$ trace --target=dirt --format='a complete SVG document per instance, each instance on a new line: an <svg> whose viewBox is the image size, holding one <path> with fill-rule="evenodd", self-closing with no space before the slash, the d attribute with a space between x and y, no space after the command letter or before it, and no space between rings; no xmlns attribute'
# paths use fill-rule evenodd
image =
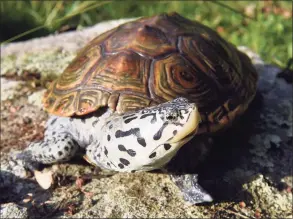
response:
<svg viewBox="0 0 293 219"><path fill-rule="evenodd" d="M47 115L44 111L39 108L28 103L27 97L23 96L19 96L12 100L8 100L2 101L1 106L1 144L0 148L2 152L7 152L11 149L22 149L26 147L29 142L36 141L42 139L45 122Z"/></svg>

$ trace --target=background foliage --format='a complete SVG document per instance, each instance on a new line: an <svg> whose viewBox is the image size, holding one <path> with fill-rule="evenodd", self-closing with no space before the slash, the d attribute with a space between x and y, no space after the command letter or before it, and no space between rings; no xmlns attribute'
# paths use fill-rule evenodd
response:
<svg viewBox="0 0 293 219"><path fill-rule="evenodd" d="M196 1L30 1L25 0L21 1L1 1L1 17L0 22L1 30L1 34L0 38L1 42L6 41L10 39L15 41L20 40L26 40L34 37L38 37L61 31L69 27L74 29L92 25L102 21L114 19L144 16L149 16L163 12L168 12L175 11L188 18L197 20L216 30L226 39L237 45L244 45L249 47L259 54L267 61L284 67L288 59L292 57L292 2L288 1ZM11 38L23 33L23 36L15 40ZM35 28L30 34L25 32Z"/></svg>

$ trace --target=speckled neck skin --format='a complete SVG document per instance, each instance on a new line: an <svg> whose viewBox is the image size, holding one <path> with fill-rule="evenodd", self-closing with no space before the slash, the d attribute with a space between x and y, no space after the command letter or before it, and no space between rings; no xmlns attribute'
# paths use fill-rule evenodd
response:
<svg viewBox="0 0 293 219"><path fill-rule="evenodd" d="M161 168L175 155L179 148L194 136L200 120L200 116L195 105L184 98L177 98L175 100L152 107L141 110L120 115L115 114L109 109L105 108L85 117L65 117L51 116L47 122L44 140L30 145L23 154L27 161L48 164L59 162L66 161L73 157L80 148L86 148L86 160L95 165L108 170L132 172L137 171L146 171Z"/></svg>
<svg viewBox="0 0 293 219"><path fill-rule="evenodd" d="M176 153L180 148L183 145L193 137L199 122L199 114L195 105L182 98L157 106L126 114L119 116L114 115L107 119L104 126L102 126L101 134L97 142L91 143L87 149L87 159L105 169L125 172L146 171L163 167Z"/></svg>
<svg viewBox="0 0 293 219"><path fill-rule="evenodd" d="M113 116L113 112L109 108L104 108L88 116L80 118L81 117L61 117L52 115L47 122L46 125L45 137L54 136L55 133L67 133L71 135L74 140L80 147L85 148L92 143L97 141L101 131L101 129L105 123L105 120L110 117Z"/></svg>

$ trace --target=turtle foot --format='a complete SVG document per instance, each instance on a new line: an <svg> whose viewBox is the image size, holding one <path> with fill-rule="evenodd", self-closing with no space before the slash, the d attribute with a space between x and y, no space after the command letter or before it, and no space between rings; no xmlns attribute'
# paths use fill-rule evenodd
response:
<svg viewBox="0 0 293 219"><path fill-rule="evenodd" d="M23 165L25 168L33 173L41 169L41 164L35 161L33 161L33 156L31 151L30 150L26 150L21 152L16 155L16 159L21 160L23 163Z"/></svg>
<svg viewBox="0 0 293 219"><path fill-rule="evenodd" d="M191 174L177 175L171 174L171 178L178 187L182 193L185 200L191 203L192 204L197 204L207 202L211 202L214 200L213 199L210 194L207 193L198 183L198 175L196 174Z"/></svg>
<svg viewBox="0 0 293 219"><path fill-rule="evenodd" d="M117 173L116 171L111 170L107 170L97 166L95 166L94 172L98 177L99 178L103 178L110 177Z"/></svg>

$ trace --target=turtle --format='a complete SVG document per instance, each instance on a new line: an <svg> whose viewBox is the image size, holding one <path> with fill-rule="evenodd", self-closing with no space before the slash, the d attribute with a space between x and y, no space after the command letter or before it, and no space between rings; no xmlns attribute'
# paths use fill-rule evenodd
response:
<svg viewBox="0 0 293 219"><path fill-rule="evenodd" d="M228 127L245 112L255 96L258 78L257 73L249 58L232 44L223 39L217 32L199 22L190 20L174 12L147 17L143 17L123 24L96 37L80 50L74 59L57 79L51 83L43 97L43 107L50 115L46 125L44 139L39 142L32 142L19 156L30 170L36 169L39 164L49 164L69 161L82 148L85 152L84 158L90 163L104 170L119 172L127 172L148 171L165 168L183 145L200 137L212 135ZM211 202L213 198L197 182L197 176L192 176L192 191L188 194L193 203Z"/></svg>

